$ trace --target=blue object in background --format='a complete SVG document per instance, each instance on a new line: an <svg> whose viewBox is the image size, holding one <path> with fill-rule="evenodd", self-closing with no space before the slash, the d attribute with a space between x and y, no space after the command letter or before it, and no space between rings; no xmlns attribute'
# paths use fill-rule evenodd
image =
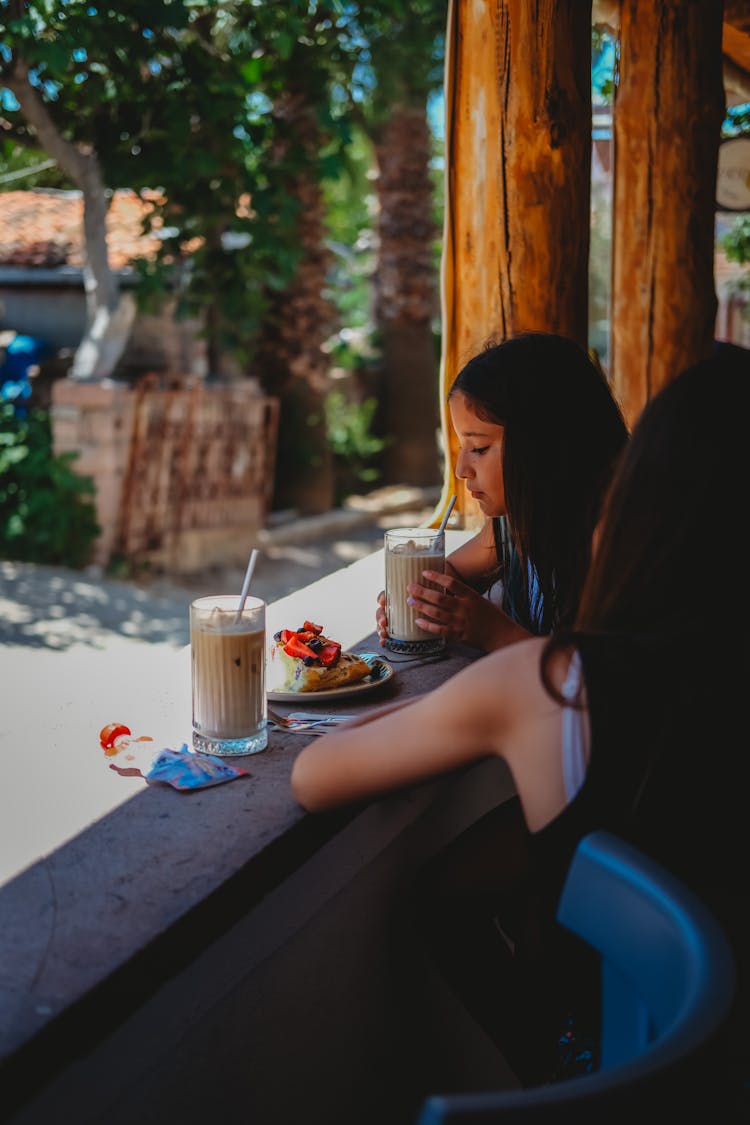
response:
<svg viewBox="0 0 750 1125"><path fill-rule="evenodd" d="M53 353L51 346L42 339L18 334L7 344L5 358L0 367L0 380L27 380L29 368L39 364L44 360L51 357Z"/></svg>
<svg viewBox="0 0 750 1125"><path fill-rule="evenodd" d="M18 416L24 417L26 412L25 402L30 398L32 391L29 370L54 354L54 349L43 340L29 336L17 334L5 347L5 355L0 367L0 400L13 403Z"/></svg>

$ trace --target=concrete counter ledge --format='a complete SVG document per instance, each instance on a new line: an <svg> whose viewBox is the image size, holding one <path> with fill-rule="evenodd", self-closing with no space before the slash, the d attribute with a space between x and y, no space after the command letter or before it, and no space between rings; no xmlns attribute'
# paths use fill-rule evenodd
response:
<svg viewBox="0 0 750 1125"><path fill-rule="evenodd" d="M101 813L0 888L0 1118L16 1125L72 1121L116 1123L221 1120L273 1125L280 1122L395 1121L394 1096L409 1121L431 1073L437 1082L456 1065L455 1036L465 1048L456 1083L497 1085L507 1073L491 1045L457 1013L450 997L439 995L400 925L399 903L417 869L430 855L485 810L512 792L510 778L495 761L356 809L311 817L292 800L288 774L305 738L274 730L265 753L237 760L251 776L189 794L112 774L107 784L124 784L127 800L103 800ZM371 648L374 598L382 585L382 556L363 560L269 607L269 628L295 627L298 617L317 619L348 647ZM144 682L144 669L122 669L116 684L141 732L172 731L170 746L189 738L189 651L181 651L157 684ZM91 743L90 716L60 725L47 752L70 757L70 769L58 782L55 799L66 803L94 770L107 770L94 753L78 753L84 722ZM430 688L477 655L459 648L443 663L402 668L382 690L357 699L357 708ZM376 1089L363 1112L361 1096L372 1085Z"/></svg>

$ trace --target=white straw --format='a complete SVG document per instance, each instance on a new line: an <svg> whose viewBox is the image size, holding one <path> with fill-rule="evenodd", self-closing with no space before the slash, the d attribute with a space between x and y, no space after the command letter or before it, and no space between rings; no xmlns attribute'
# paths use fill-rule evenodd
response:
<svg viewBox="0 0 750 1125"><path fill-rule="evenodd" d="M453 494L438 529L438 535L445 531L447 523L457 499L456 494Z"/></svg>
<svg viewBox="0 0 750 1125"><path fill-rule="evenodd" d="M239 623L244 607L258 555L258 550L253 548L250 555L243 582L238 609L234 623Z"/></svg>

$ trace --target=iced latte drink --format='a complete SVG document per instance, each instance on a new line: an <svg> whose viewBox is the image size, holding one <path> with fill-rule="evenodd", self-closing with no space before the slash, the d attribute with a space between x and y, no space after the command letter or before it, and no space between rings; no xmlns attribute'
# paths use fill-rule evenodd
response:
<svg viewBox="0 0 750 1125"><path fill-rule="evenodd" d="M441 651L445 646L445 640L423 629L416 624L416 619L428 616L421 609L407 605L409 583L437 589L441 588L423 578L422 572L427 569L443 572L445 568L445 534L429 528L405 528L385 531L385 587L387 631L386 647L395 652L423 655Z"/></svg>
<svg viewBox="0 0 750 1125"><path fill-rule="evenodd" d="M265 678L265 602L249 596L238 619L239 595L201 597L192 602L190 609L190 625L192 676L193 744L196 751L220 755L249 754L261 751L267 747Z"/></svg>

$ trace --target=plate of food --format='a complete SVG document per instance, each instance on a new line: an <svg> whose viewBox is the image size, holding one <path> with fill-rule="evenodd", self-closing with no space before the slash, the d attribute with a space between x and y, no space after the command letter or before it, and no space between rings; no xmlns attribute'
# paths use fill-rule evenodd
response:
<svg viewBox="0 0 750 1125"><path fill-rule="evenodd" d="M390 665L374 653L359 653L343 652L340 643L325 636L322 626L306 620L300 629L282 629L274 635L270 653L268 700L298 703L303 696L307 703L329 701L333 697L339 699L375 690L390 680L394 673Z"/></svg>

